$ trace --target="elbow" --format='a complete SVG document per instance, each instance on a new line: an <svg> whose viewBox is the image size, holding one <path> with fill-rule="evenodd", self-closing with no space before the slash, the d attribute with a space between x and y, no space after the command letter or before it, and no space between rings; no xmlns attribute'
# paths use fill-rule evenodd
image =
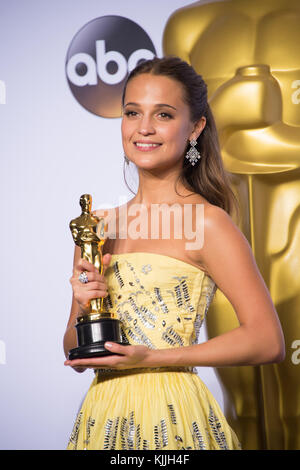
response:
<svg viewBox="0 0 300 470"><path fill-rule="evenodd" d="M280 328L274 340L274 347L275 351L274 352L273 363L280 363L284 361L286 356L285 341L282 329Z"/></svg>
<svg viewBox="0 0 300 470"><path fill-rule="evenodd" d="M284 361L286 356L285 345L284 341L278 341L277 339L277 341L273 343L271 347L268 348L268 352L266 357L263 363L267 364L276 363L280 363Z"/></svg>
<svg viewBox="0 0 300 470"><path fill-rule="evenodd" d="M272 363L280 363L284 361L286 356L285 345L283 344L284 345L280 345L280 346L277 350L273 357Z"/></svg>
<svg viewBox="0 0 300 470"><path fill-rule="evenodd" d="M262 330L259 341L260 346L261 364L265 364L280 363L284 361L286 356L285 341L283 332L280 326L272 329L270 327L266 330Z"/></svg>
<svg viewBox="0 0 300 470"><path fill-rule="evenodd" d="M260 365L276 363L280 363L284 361L286 356L285 345L283 334L279 334L276 331L275 335L265 334L267 333L263 333L258 340L257 336L254 341L256 345L255 347L252 341L252 348L253 354L252 358L251 365Z"/></svg>

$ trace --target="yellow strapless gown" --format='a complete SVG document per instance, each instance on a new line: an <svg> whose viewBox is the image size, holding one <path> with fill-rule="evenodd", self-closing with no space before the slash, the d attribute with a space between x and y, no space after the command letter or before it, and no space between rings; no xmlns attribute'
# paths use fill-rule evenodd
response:
<svg viewBox="0 0 300 470"><path fill-rule="evenodd" d="M178 450L182 449L201 450L241 449L240 443L235 433L228 423L215 399L193 368L169 368L165 367L122 370L98 370L77 416L68 445L68 449L121 450ZM154 349L162 349L196 344L199 331L216 289L214 281L201 270L186 262L164 255L141 252L113 255L105 274L108 285L108 295L105 299L105 308L114 312L122 322L124 334L131 344L142 344Z"/></svg>

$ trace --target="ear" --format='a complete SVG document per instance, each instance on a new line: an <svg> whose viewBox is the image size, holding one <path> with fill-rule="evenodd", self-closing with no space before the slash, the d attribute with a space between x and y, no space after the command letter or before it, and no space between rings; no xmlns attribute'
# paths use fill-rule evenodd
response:
<svg viewBox="0 0 300 470"><path fill-rule="evenodd" d="M197 122L194 125L194 127L189 139L190 140L195 139L193 140L197 140L200 135L205 127L206 123L206 119L203 115L198 122L197 120Z"/></svg>

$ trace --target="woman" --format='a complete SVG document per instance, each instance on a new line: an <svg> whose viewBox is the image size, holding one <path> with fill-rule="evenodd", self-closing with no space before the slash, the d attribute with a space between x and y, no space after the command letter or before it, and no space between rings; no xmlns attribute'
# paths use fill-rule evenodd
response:
<svg viewBox="0 0 300 470"><path fill-rule="evenodd" d="M96 375L76 420L68 449L241 449L238 438L227 422L217 402L192 368L199 366L219 367L263 364L283 361L285 353L283 335L276 311L247 241L232 219L236 204L221 158L214 120L207 101L206 84L192 67L174 56L144 62L130 73L124 90L123 103L122 138L126 161L136 164L139 176L139 186L136 196L117 212L117 221L125 211L129 228L134 219L136 207L143 207L143 217L139 223L157 235L138 238L132 234L107 238L103 249L104 275L100 275L92 264L80 258L79 250L75 248L73 276L70 280L73 288L73 300L70 317L64 340L65 354L76 345L74 326L77 315L88 307L89 300L96 297L105 297L106 308L118 314L130 346L106 343L105 348L117 354L105 357L64 362L76 370L95 369ZM197 336L217 286L233 305L240 324L238 328L197 345ZM150 211L160 203L177 208L181 214L192 208L184 222L183 236L177 236L176 230L182 228L182 218L166 237L156 228L161 229L167 214L165 210L159 227L153 227ZM191 244L187 223L191 221L203 235L199 243ZM87 283L83 284L77 279L84 270L87 274ZM112 216L108 210L107 221Z"/></svg>

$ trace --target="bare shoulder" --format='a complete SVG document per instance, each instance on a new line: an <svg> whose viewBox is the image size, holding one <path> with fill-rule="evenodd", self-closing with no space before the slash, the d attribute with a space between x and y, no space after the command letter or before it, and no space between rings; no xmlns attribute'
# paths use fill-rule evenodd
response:
<svg viewBox="0 0 300 470"><path fill-rule="evenodd" d="M226 279L233 279L237 280L239 275L243 277L254 275L259 275L251 247L247 239L234 222L228 213L221 208L213 205L207 205L204 209L204 240L203 245L200 251L201 263L218 285L227 284Z"/></svg>
<svg viewBox="0 0 300 470"><path fill-rule="evenodd" d="M254 308L261 306L263 309L266 304L271 305L270 297L264 280L258 268L250 245L246 237L235 224L230 216L225 211L218 207L213 206L209 206L205 212L204 223L204 243L201 252L201 260L209 274L219 288L228 299L237 311L247 311L249 307L250 298ZM238 318L242 319L242 315Z"/></svg>
<svg viewBox="0 0 300 470"><path fill-rule="evenodd" d="M244 236L231 217L226 211L219 207L212 204L204 204L204 228L205 232L211 236L213 231L215 234L215 236L223 234L224 236L224 231L227 236L242 236L242 238L246 238Z"/></svg>

